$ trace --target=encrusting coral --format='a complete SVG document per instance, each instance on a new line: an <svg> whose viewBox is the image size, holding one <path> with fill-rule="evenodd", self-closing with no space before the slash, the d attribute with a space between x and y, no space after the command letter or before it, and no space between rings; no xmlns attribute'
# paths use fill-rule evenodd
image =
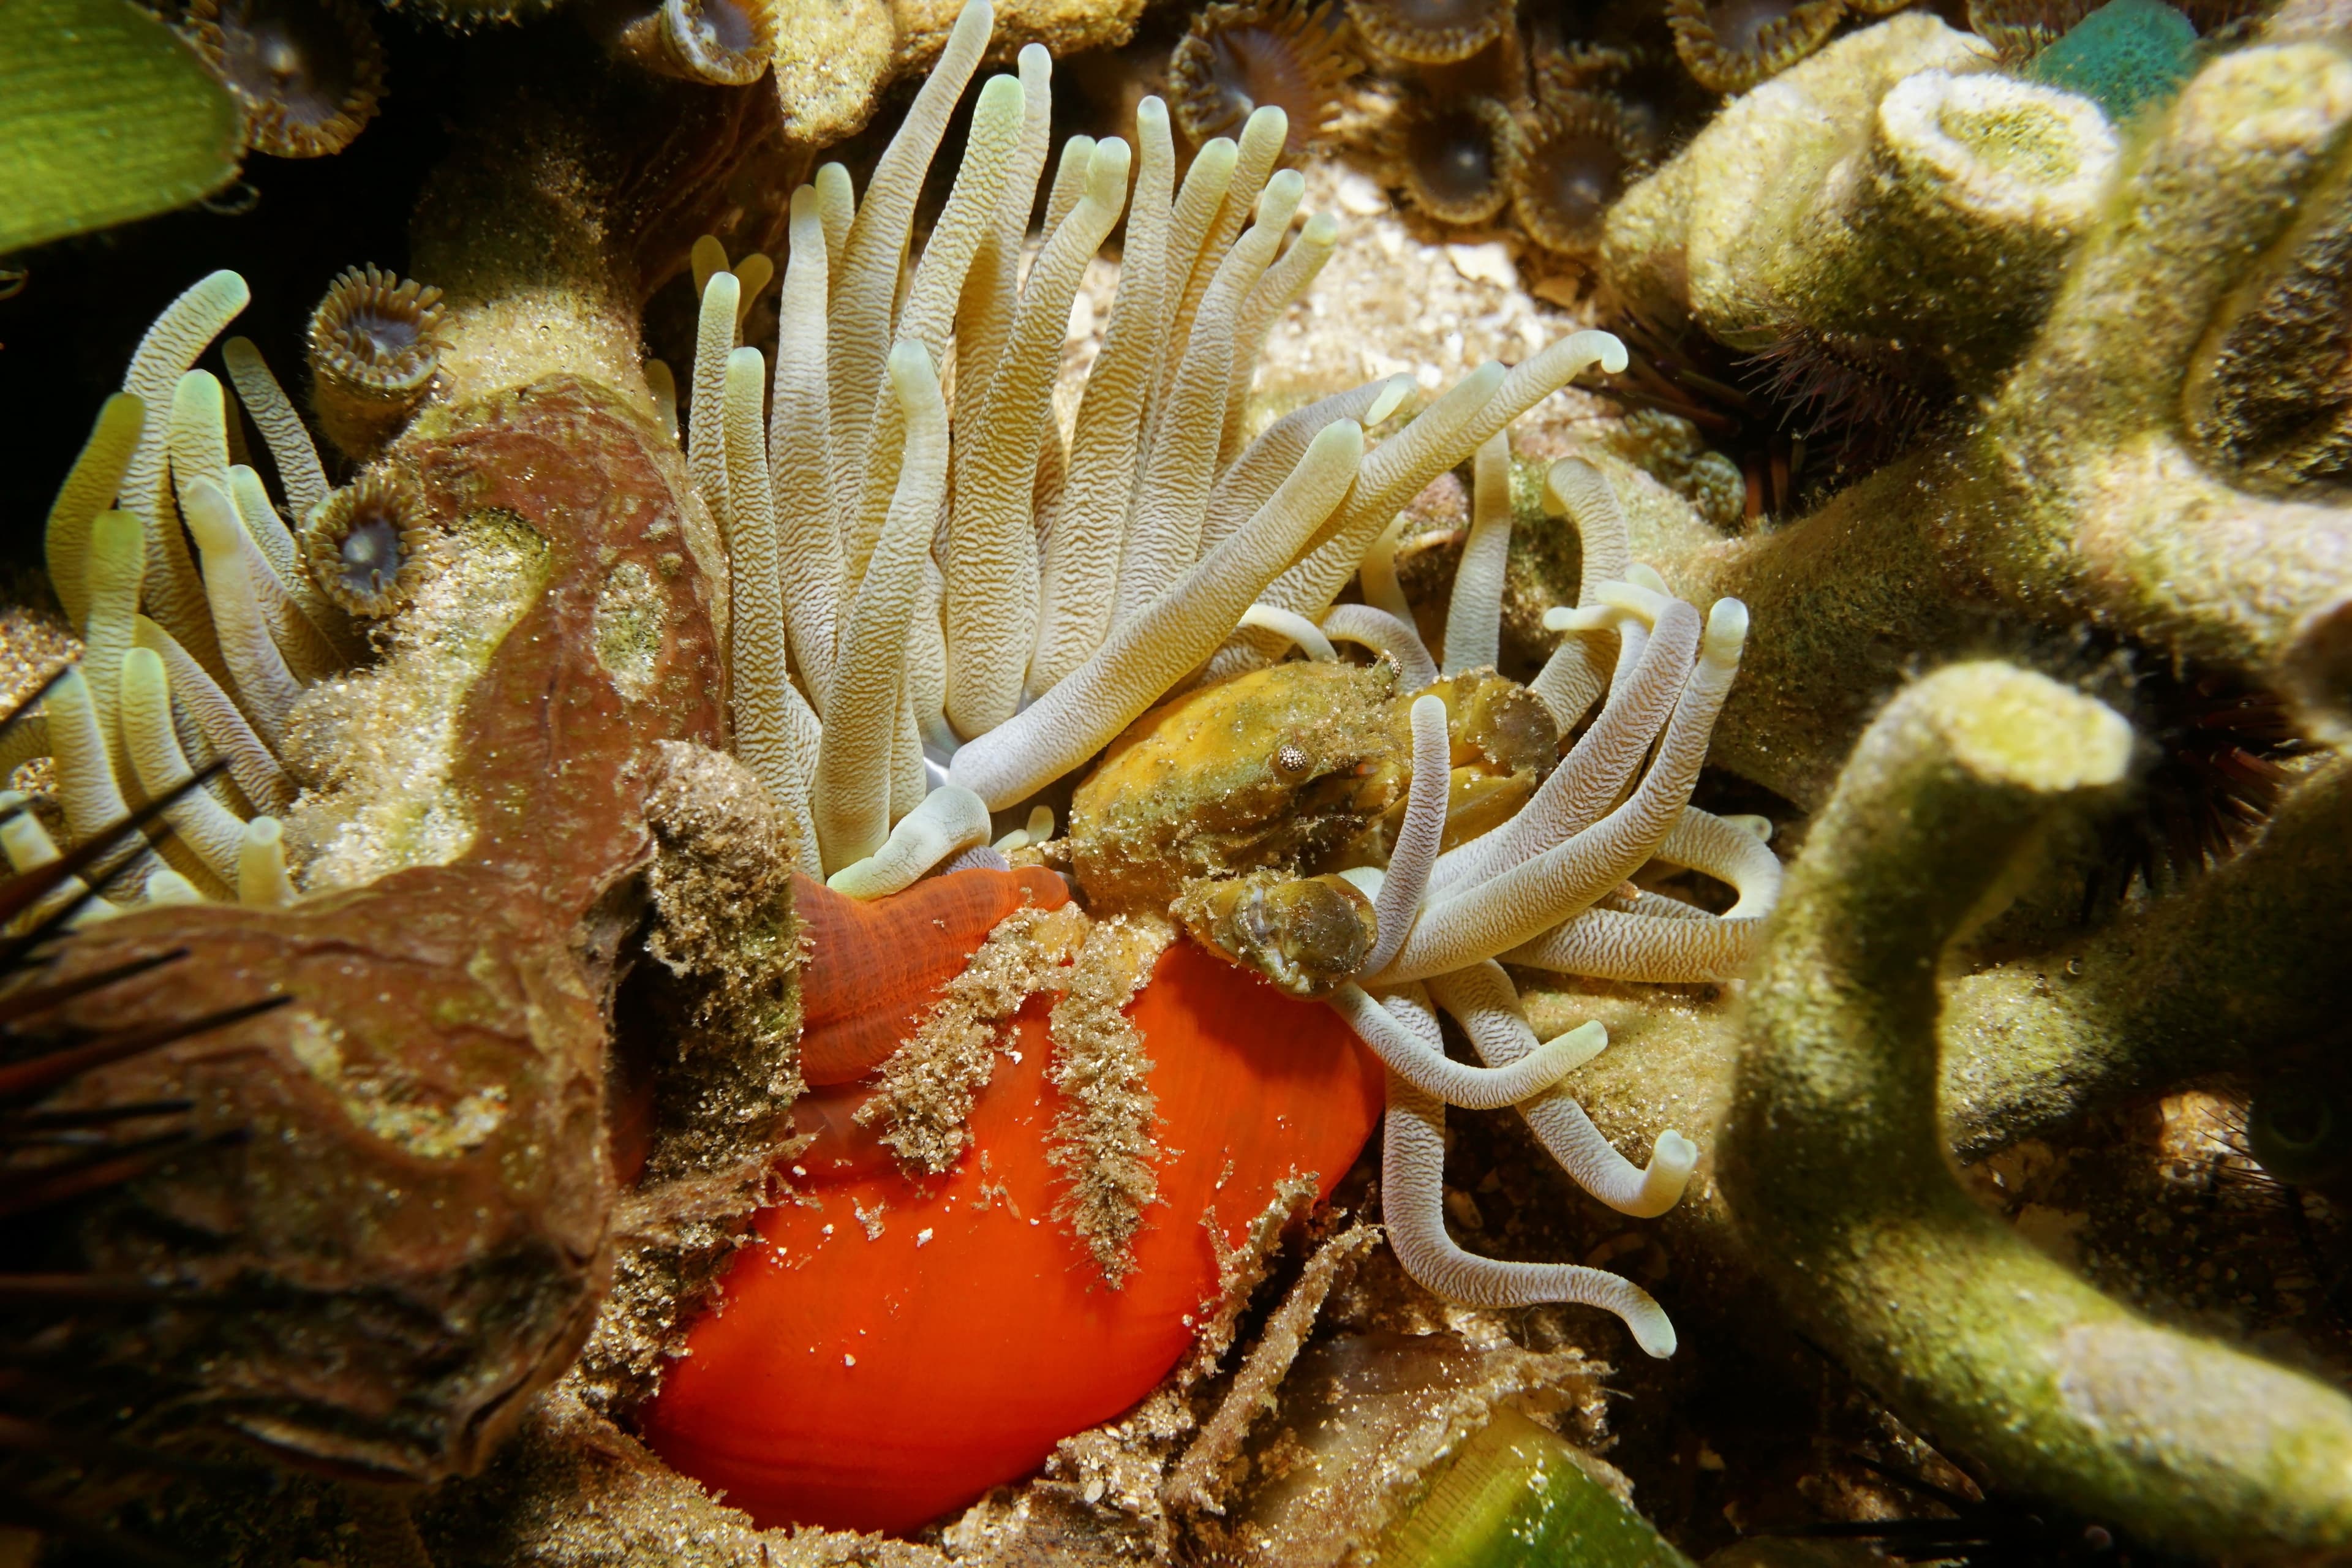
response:
<svg viewBox="0 0 2352 1568"><path fill-rule="evenodd" d="M1963 379L1980 385L2021 348L2056 289L2058 260L2085 236L2117 162L2116 141L2103 114L2088 100L1987 72L1990 56L1980 41L1914 13L1853 35L1733 103L1664 169L1634 187L1609 216L1601 264L1611 286L1626 304L1664 322L1692 319L1720 342L1754 352L1794 332L1892 340L1941 357Z"/></svg>

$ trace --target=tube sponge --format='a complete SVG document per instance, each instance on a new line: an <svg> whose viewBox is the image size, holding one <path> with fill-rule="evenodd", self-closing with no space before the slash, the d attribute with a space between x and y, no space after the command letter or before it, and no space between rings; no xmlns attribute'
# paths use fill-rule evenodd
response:
<svg viewBox="0 0 2352 1568"><path fill-rule="evenodd" d="M2057 289L2063 258L2086 236L2118 162L2114 131L2089 100L1988 72L1985 45L1924 15L1906 15L1848 37L1730 106L1664 168L1635 186L1608 216L1602 245L1602 270L1617 294L1660 321L1694 317L1714 338L1736 347L1764 348L1794 331L1863 335L1935 353L1964 382L1983 385L2021 351Z"/></svg>
<svg viewBox="0 0 2352 1568"><path fill-rule="evenodd" d="M2259 1545L2308 1551L2352 1545L2352 1401L2319 1384L2205 1339L2160 1328L2092 1289L1969 1201L1947 1166L1937 1108L1937 957L1946 945L1998 904L2025 851L2055 815L2106 793L2126 774L2133 738L2120 715L2048 679L1995 663L1949 667L1906 689L1871 725L1792 869L1750 1005L1720 1181L1754 1257L1796 1313L1903 1417L1985 1462L2002 1477L2168 1545L2241 1554Z"/></svg>

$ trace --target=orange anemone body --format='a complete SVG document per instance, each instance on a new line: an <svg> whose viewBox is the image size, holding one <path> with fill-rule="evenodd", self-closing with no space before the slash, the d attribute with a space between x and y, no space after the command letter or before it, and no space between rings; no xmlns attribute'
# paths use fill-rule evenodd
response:
<svg viewBox="0 0 2352 1568"><path fill-rule="evenodd" d="M1200 1309L1216 1295L1219 1264L1209 1225L1233 1247L1288 1176L1311 1173L1325 1194L1356 1159L1382 1111L1381 1068L1327 1006L1299 1002L1181 939L1165 951L1129 1013L1154 1065L1160 1196L1134 1245L1135 1272L1116 1290L1056 1213L1067 1179L1045 1159L1047 1133L1064 1104L1049 1082L1051 994L1031 997L969 1120L974 1146L948 1175L914 1183L851 1117L863 1086L813 1091L795 1117L818 1141L794 1162L793 1183L812 1202L768 1209L723 1284L723 1306L697 1323L644 1423L655 1448L761 1521L908 1532L1038 1467L1060 1438L1116 1416L1147 1394L1188 1350ZM812 974L827 967L826 931L851 947L909 923L872 925L813 920ZM979 945L942 914L929 954ZM928 984L918 1014L961 965L961 955ZM867 1010L906 1010L906 998L876 995ZM983 905L971 886L953 896L973 910ZM926 886L1007 873L962 873Z"/></svg>

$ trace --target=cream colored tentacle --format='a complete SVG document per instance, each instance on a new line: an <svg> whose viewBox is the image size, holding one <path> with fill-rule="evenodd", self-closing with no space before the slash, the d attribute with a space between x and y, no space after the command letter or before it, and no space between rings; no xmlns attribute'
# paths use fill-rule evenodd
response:
<svg viewBox="0 0 2352 1568"><path fill-rule="evenodd" d="M1776 907L1783 876L1781 862L1762 838L1733 823L1696 807L1687 806L1654 853L1654 858L1698 871L1735 889L1737 900L1725 918L1762 917Z"/></svg>
<svg viewBox="0 0 2352 1568"><path fill-rule="evenodd" d="M848 240L857 212L853 182L845 165L831 161L816 169L812 181L817 203L817 213L824 238L829 290L839 287Z"/></svg>
<svg viewBox="0 0 2352 1568"><path fill-rule="evenodd" d="M1134 618L1121 624L1079 669L1009 722L961 747L950 767L950 779L974 790L993 810L1009 806L1089 757L1200 662L1227 633L1266 580L1335 508L1355 476L1362 453L1361 426L1341 420L1320 433L1291 476L1254 521L1193 567L1177 585Z"/></svg>
<svg viewBox="0 0 2352 1568"><path fill-rule="evenodd" d="M1087 265L1117 222L1124 204L1130 155L1127 143L1114 136L1095 146L1088 163L1086 192L1034 262L970 447L971 460L960 468L946 570L947 718L960 734L978 734L1011 718L1018 705L1034 638L1039 588L1036 535L1030 513L1030 495L1037 466L1036 432L1047 409L1074 297Z"/></svg>
<svg viewBox="0 0 2352 1568"><path fill-rule="evenodd" d="M1136 112L1140 162L1129 216L1119 279L1100 353L1089 374L1075 425L1061 505L1041 546L1039 632L1025 689L1032 701L1066 677L1098 647L1109 626L1119 559L1134 484L1146 394L1158 374L1159 310L1168 247L1173 155L1165 106L1158 97L1146 97Z"/></svg>
<svg viewBox="0 0 2352 1568"><path fill-rule="evenodd" d="M1450 783L1450 746L1448 711L1443 698L1425 693L1413 700L1409 712L1412 744L1412 770L1404 817L1374 903L1376 939L1361 967L1364 973L1379 973L1402 946L1418 914L1432 868L1437 857L1445 825Z"/></svg>
<svg viewBox="0 0 2352 1568"><path fill-rule="evenodd" d="M1654 984L1690 984L1726 981L1741 975L1760 948L1763 921L1757 917L1718 918L1694 910L1697 918L1595 908L1580 912L1549 931L1500 955L1507 963L1590 978Z"/></svg>
<svg viewBox="0 0 2352 1568"><path fill-rule="evenodd" d="M272 643L299 681L312 680L341 666L342 660L331 644L297 609L243 518L236 513L226 428L226 405L223 386L210 373L197 369L182 376L174 388L170 422L170 458L180 503L184 510L190 483L199 479L212 484L231 500L232 515L237 518L235 541L257 612Z"/></svg>
<svg viewBox="0 0 2352 1568"><path fill-rule="evenodd" d="M300 521L326 498L330 489L315 443L293 404L251 341L240 336L225 341L221 357L240 399L260 430L269 449L282 491L294 516Z"/></svg>
<svg viewBox="0 0 2352 1568"><path fill-rule="evenodd" d="M1219 473L1203 514L1202 549L1213 549L1250 517L1288 474L1315 434L1333 420L1350 417L1369 429L1393 415L1413 390L1412 376L1400 374L1328 396L1278 418Z"/></svg>
<svg viewBox="0 0 2352 1568"><path fill-rule="evenodd" d="M1328 607L1338 588L1316 603L1325 564L1339 546L1339 536L1363 535L1348 562L1349 575L1358 571L1364 550L1394 521L1398 509L1412 492L1403 489L1406 479L1426 468L1433 476L1450 466L1445 455L1462 450L1461 437L1502 384L1507 373L1498 363L1489 361L1476 368L1370 453L1349 499L1318 532L1319 547L1310 541L1304 558L1288 567L1263 595L1267 602L1315 618ZM1237 673L1279 654L1262 638L1244 635L1219 653L1209 669L1213 680ZM1398 615L1397 605L1383 604L1378 606ZM1409 605L1400 618L1410 617Z"/></svg>
<svg viewBox="0 0 2352 1568"><path fill-rule="evenodd" d="M832 889L859 899L879 898L903 889L927 871L964 849L985 843L989 828L989 811L970 790L950 784L930 792L918 807L900 819L874 855L836 871L827 881Z"/></svg>
<svg viewBox="0 0 2352 1568"><path fill-rule="evenodd" d="M1017 145L1003 190L983 227L965 279L954 322L958 404L992 384L1011 329L1020 290L1019 266L1040 179L1050 150L1051 95L1051 55L1042 45L1030 44L1018 56L1018 78L1023 92L1023 116ZM1076 137L1064 146L1055 182L1056 194L1072 169L1073 143L1090 149L1092 138ZM1051 235L1056 220L1050 212L1044 233ZM1077 174L1084 176L1084 152L1077 153ZM961 453L956 458L961 485Z"/></svg>
<svg viewBox="0 0 2352 1568"><path fill-rule="evenodd" d="M245 825L236 883L238 903L247 907L269 909L287 907L296 899L284 852L282 825L277 818L266 816L254 817Z"/></svg>
<svg viewBox="0 0 2352 1568"><path fill-rule="evenodd" d="M251 563L245 552L251 547L227 495L209 479L197 477L181 489L188 527L205 560L205 587L223 655L236 683L240 705L273 752L282 747L286 721L301 690L266 627L255 588Z"/></svg>
<svg viewBox="0 0 2352 1568"><path fill-rule="evenodd" d="M170 689L179 706L194 719L206 743L224 760L230 776L247 801L265 812L283 811L291 807L296 793L293 784L227 692L162 627L143 615L136 619L134 635L138 647L153 649L164 662Z"/></svg>
<svg viewBox="0 0 2352 1568"><path fill-rule="evenodd" d="M100 837L118 826L129 811L99 727L99 718L83 668L66 671L50 688L44 700L56 779L56 795L72 840L78 844ZM121 852L110 852L100 864L110 868L142 849L126 846ZM131 847L143 844L133 835Z"/></svg>
<svg viewBox="0 0 2352 1568"><path fill-rule="evenodd" d="M1698 1152L1693 1142L1669 1128L1657 1135L1648 1168L1633 1165L1595 1129L1576 1100L1564 1089L1557 1086L1517 1108L1549 1152L1579 1185L1607 1206L1636 1217L1654 1217L1674 1206L1685 1189ZM1503 1066L1538 1048L1538 1040L1520 1011L1517 990L1500 965L1487 962L1454 973L1433 978L1429 987L1436 1001L1459 1022L1483 1060Z"/></svg>
<svg viewBox="0 0 2352 1568"><path fill-rule="evenodd" d="M677 385L674 371L667 362L657 357L648 357L644 361L643 371L652 400L656 425L669 443L683 451L683 440L678 416Z"/></svg>
<svg viewBox="0 0 2352 1568"><path fill-rule="evenodd" d="M715 523L729 516L725 425L725 403L729 357L734 350L740 300L740 281L731 272L721 270L711 273L701 294L688 413L688 468Z"/></svg>
<svg viewBox="0 0 2352 1568"><path fill-rule="evenodd" d="M832 290L832 326L829 355L835 493L847 498L863 495L876 395L884 384L902 264L920 190L954 110L986 47L994 19L988 0L967 0L942 50L878 162L841 247ZM826 189L821 170L820 199ZM832 189L846 187L845 175Z"/></svg>
<svg viewBox="0 0 2352 1568"><path fill-rule="evenodd" d="M1654 636L1642 642L1640 655L1601 714L1535 795L1507 823L1442 857L1435 874L1434 889L1446 895L1486 880L1571 837L1599 819L1618 799L1670 718L1696 658L1701 635L1700 616L1695 607L1678 601L1667 607Z"/></svg>
<svg viewBox="0 0 2352 1568"><path fill-rule="evenodd" d="M725 367L722 426L730 507L721 518L730 559L731 697L736 752L773 803L785 805L803 785L794 764L787 638L777 559L777 536L763 425L766 365L760 350L747 347L731 351Z"/></svg>
<svg viewBox="0 0 2352 1568"><path fill-rule="evenodd" d="M1501 1068L1480 1068L1459 1063L1428 1047L1360 986L1347 982L1329 999L1330 1005L1397 1077L1450 1106L1487 1110L1512 1105L1544 1090L1592 1054L1585 1048L1589 1038L1566 1034L1529 1055Z"/></svg>
<svg viewBox="0 0 2352 1568"><path fill-rule="evenodd" d="M1438 670L1413 626L1391 614L1366 605L1340 604L1327 612L1320 624L1328 636L1338 640L1355 642L1388 655L1397 664L1401 689L1415 692L1438 680Z"/></svg>
<svg viewBox="0 0 2352 1568"><path fill-rule="evenodd" d="M82 668L95 720L116 778L130 777L117 719L119 705L118 682L123 654L133 647L141 591L146 562L143 530L138 519L126 511L101 512L92 527L86 574L88 616L83 625Z"/></svg>
<svg viewBox="0 0 2352 1568"><path fill-rule="evenodd" d="M1237 626L1273 632L1293 644L1310 659L1329 660L1337 658L1337 651L1330 640L1317 624L1292 612L1264 605L1253 604L1240 616Z"/></svg>
<svg viewBox="0 0 2352 1568"><path fill-rule="evenodd" d="M1475 458L1472 524L1464 544L1449 603L1442 671L1450 676L1496 665L1498 657L1501 614L1513 521L1508 428L1498 431L1479 447Z"/></svg>
<svg viewBox="0 0 2352 1568"><path fill-rule="evenodd" d="M1257 366L1267 336L1282 312L1303 295L1334 252L1339 226L1336 215L1318 213L1311 216L1283 254L1248 294L1238 315L1234 334L1234 360L1217 459L1220 468L1233 462L1244 447L1244 431Z"/></svg>
<svg viewBox="0 0 2352 1568"><path fill-rule="evenodd" d="M1615 489L1598 468L1582 458L1571 457L1556 461L1548 472L1544 492L1548 511L1569 517L1577 528L1580 554L1579 607L1593 606L1600 584L1622 578L1632 564L1630 528ZM1581 632L1565 636L1529 688L1547 705L1563 733L1574 726L1607 688L1613 655L1607 633Z"/></svg>
<svg viewBox="0 0 2352 1568"><path fill-rule="evenodd" d="M1170 214L1160 284L1155 301L1152 350L1138 477L1152 446L1158 441L1168 393L1187 337L1178 331L1177 319L1197 260L1216 224L1238 160L1239 149L1232 138L1214 137L1196 150Z"/></svg>
<svg viewBox="0 0 2352 1568"><path fill-rule="evenodd" d="M1273 601L1314 616L1326 609L1356 569L1366 545L1391 523L1402 501L1540 400L1596 364L1613 374L1627 364L1623 344L1606 331L1585 331L1570 334L1505 374L1483 406L1449 430L1449 439L1409 447L1393 465L1381 465L1381 484L1360 504L1351 504L1330 537L1271 592ZM1383 454L1412 436L1412 426L1379 449ZM1448 401L1443 397L1423 417L1437 412Z"/></svg>
<svg viewBox="0 0 2352 1568"><path fill-rule="evenodd" d="M875 853L887 834L893 756L900 714L908 619L920 597L922 569L945 484L948 452L947 415L929 352L919 344L904 343L891 351L887 369L903 404L907 439L896 499L849 616L830 689L813 801L823 863L835 870Z"/></svg>
<svg viewBox="0 0 2352 1568"><path fill-rule="evenodd" d="M1576 837L1424 910L1406 945L1377 980L1391 984L1459 969L1516 947L1591 905L1646 860L1680 815L1704 761L1712 724L1732 683L1747 628L1747 611L1736 599L1717 601L1696 669L1686 685L1649 771L1626 802Z"/></svg>
<svg viewBox="0 0 2352 1568"><path fill-rule="evenodd" d="M1648 1294L1620 1276L1577 1265L1503 1262L1473 1255L1460 1248L1446 1233L1444 1213L1444 1104L1391 1072L1383 1127L1382 1218L1393 1252L1410 1278L1446 1300L1475 1307L1508 1308L1554 1300L1597 1306L1621 1318L1642 1350L1654 1357L1671 1356L1676 1347L1676 1335L1665 1313ZM1387 1008L1433 1049L1438 1048L1435 1022L1423 999L1399 992L1387 998Z"/></svg>
<svg viewBox="0 0 2352 1568"><path fill-rule="evenodd" d="M947 684L947 651L943 616L945 580L935 561L928 555L923 563L924 583L908 640L908 689L920 732L927 747L945 754L953 751L957 741L944 716Z"/></svg>
<svg viewBox="0 0 2352 1568"><path fill-rule="evenodd" d="M147 413L141 437L121 487L123 509L140 516L145 528L149 558L145 592L153 617L175 636L196 660L216 674L226 674L206 609L205 591L183 539L170 477L171 412L176 385L221 331L249 302L249 289L240 275L226 269L209 274L176 299L152 324L134 352L122 389L139 397Z"/></svg>
<svg viewBox="0 0 2352 1568"><path fill-rule="evenodd" d="M1171 297L1171 345L1187 342L1194 331L1199 311L1229 248L1260 204L1260 196L1278 162L1289 129L1286 113L1276 106L1262 105L1251 112L1238 138L1233 174L1224 184L1216 213L1201 230L1182 278L1181 289ZM1170 393L1176 366L1172 365L1161 386L1163 401Z"/></svg>
<svg viewBox="0 0 2352 1568"><path fill-rule="evenodd" d="M358 661L365 653L365 643L353 627L350 616L321 594L298 559L294 537L268 497L257 472L247 465L232 464L228 470L230 496L241 521L269 569L273 581L299 620L288 623L280 645L292 658L299 652L302 659L297 673L314 679Z"/></svg>
<svg viewBox="0 0 2352 1568"><path fill-rule="evenodd" d="M821 705L832 675L844 590L840 519L830 480L832 426L826 370L828 286L827 247L818 192L803 184L792 196L789 259L779 303L779 331L769 445L777 537L778 577L792 657L811 702Z"/></svg>
<svg viewBox="0 0 2352 1568"><path fill-rule="evenodd" d="M45 557L51 584L70 624L79 626L87 615L87 591L84 574L91 529L96 516L112 507L141 439L145 416L140 398L120 392L107 399L84 446L58 491L49 511L45 540Z"/></svg>
<svg viewBox="0 0 2352 1568"><path fill-rule="evenodd" d="M194 773L178 742L171 721L168 680L162 658L150 648L131 647L121 656L119 667L121 736L131 770L149 799L160 798L186 781ZM245 825L205 789L190 790L164 810L175 836L216 879L218 895L225 897L235 885Z"/></svg>
<svg viewBox="0 0 2352 1568"><path fill-rule="evenodd" d="M1269 183L1257 221L1223 258L1202 301L1180 366L1173 376L1157 437L1145 463L1137 508L1122 555L1113 626L1139 613L1166 590L1199 556L1203 517L1213 478L1225 393L1233 367L1234 316L1242 299L1270 264L1305 187L1296 171L1285 171Z"/></svg>
<svg viewBox="0 0 2352 1568"><path fill-rule="evenodd" d="M946 205L923 250L900 311L898 342L920 344L930 355L935 369L944 370L957 308L973 257L994 220L995 209L1014 170L1024 128L1024 89L1016 79L1000 75L986 82L973 113L963 155ZM905 430L894 387L883 384L866 395L867 416L859 448L858 483L844 494L857 497L845 531L845 580L857 584L892 502ZM836 422L851 415L835 404ZM960 385L960 403L971 387Z"/></svg>

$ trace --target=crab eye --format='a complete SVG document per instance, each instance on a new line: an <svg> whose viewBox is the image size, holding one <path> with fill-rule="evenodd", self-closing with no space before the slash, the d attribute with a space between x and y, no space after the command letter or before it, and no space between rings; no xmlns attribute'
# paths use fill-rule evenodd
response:
<svg viewBox="0 0 2352 1568"><path fill-rule="evenodd" d="M1305 776L1312 768L1312 758L1304 748L1295 743L1285 743L1275 752L1272 760L1272 766L1277 776L1287 782L1294 782Z"/></svg>

